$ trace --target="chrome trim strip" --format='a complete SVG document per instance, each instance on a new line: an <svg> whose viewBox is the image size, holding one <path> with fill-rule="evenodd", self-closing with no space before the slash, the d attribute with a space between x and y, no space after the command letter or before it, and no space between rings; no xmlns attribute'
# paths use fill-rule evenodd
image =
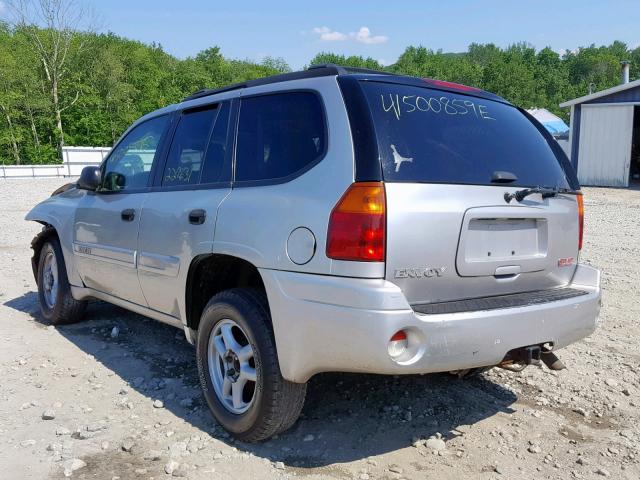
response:
<svg viewBox="0 0 640 480"><path fill-rule="evenodd" d="M145 252L140 252L137 257L139 270L167 276L176 277L178 276L180 264L180 260L178 257L162 255Z"/></svg>
<svg viewBox="0 0 640 480"><path fill-rule="evenodd" d="M73 251L75 255L96 260L112 263L133 268L136 266L136 251L134 250L97 244L78 242L73 242Z"/></svg>

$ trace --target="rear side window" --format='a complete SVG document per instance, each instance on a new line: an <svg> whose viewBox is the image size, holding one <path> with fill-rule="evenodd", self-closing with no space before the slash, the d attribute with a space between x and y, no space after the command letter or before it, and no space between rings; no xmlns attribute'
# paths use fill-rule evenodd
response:
<svg viewBox="0 0 640 480"><path fill-rule="evenodd" d="M219 110L215 107L194 111L183 112L173 138L163 174L162 185L167 186L191 185L199 183L203 162L214 122Z"/></svg>
<svg viewBox="0 0 640 480"><path fill-rule="evenodd" d="M373 117L383 170L384 180L390 182L414 182L489 185L494 171L506 171L515 174L518 179L508 185L526 186L569 187L564 171L547 141L534 124L514 107L502 103L471 96L419 87L375 82L361 82Z"/></svg>
<svg viewBox="0 0 640 480"><path fill-rule="evenodd" d="M319 96L310 92L289 92L244 98L241 103L237 142L235 181L279 180L294 174L313 164L323 156L326 148L326 134L323 108Z"/></svg>

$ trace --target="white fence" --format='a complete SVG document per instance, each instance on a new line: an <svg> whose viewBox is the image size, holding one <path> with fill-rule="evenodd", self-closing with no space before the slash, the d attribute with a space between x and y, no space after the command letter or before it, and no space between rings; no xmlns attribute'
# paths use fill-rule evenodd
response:
<svg viewBox="0 0 640 480"><path fill-rule="evenodd" d="M11 166L0 165L0 178L19 178L42 177L72 177L79 176L81 171L85 166L92 165L99 165L111 149L107 147L63 147L63 163L51 165L9 165Z"/></svg>

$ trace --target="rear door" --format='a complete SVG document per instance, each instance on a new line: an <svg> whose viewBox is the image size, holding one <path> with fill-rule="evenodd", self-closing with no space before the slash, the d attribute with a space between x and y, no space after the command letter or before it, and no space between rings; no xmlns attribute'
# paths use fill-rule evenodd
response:
<svg viewBox="0 0 640 480"><path fill-rule="evenodd" d="M180 318L184 303L184 289L191 260L199 254L211 253L218 207L231 188L231 153L228 147L231 101L218 103L184 111L180 113L164 165L159 168L159 173L152 191L148 193L142 212L138 240L138 269L141 286L150 308Z"/></svg>
<svg viewBox="0 0 640 480"><path fill-rule="evenodd" d="M507 104L457 92L378 82L362 83L373 118L386 188L387 202L387 243L386 278L400 286L411 304L435 302L553 288L569 283L574 271L578 250L578 213L575 195L562 195L543 199L540 194L528 196L523 201L506 201L504 195L528 187L571 188L566 175L550 144L540 131L521 111ZM513 175L515 179L506 184L494 181L505 176Z"/></svg>

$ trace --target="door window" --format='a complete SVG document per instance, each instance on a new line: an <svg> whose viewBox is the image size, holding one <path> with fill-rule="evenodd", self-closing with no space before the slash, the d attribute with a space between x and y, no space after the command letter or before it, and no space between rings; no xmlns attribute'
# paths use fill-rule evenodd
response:
<svg viewBox="0 0 640 480"><path fill-rule="evenodd" d="M162 179L162 186L176 186L191 185L199 183L202 169L214 122L218 112L217 106L196 110L183 112L173 138Z"/></svg>
<svg viewBox="0 0 640 480"><path fill-rule="evenodd" d="M236 181L276 180L290 176L319 160L324 154L326 147L326 134L323 108L317 95L310 92L287 92L246 98L242 100L239 121L236 160Z"/></svg>
<svg viewBox="0 0 640 480"><path fill-rule="evenodd" d="M103 171L103 179L100 191L125 191L147 187L152 166L157 148L169 122L169 116L165 115L147 121L137 126L116 146L107 159Z"/></svg>
<svg viewBox="0 0 640 480"><path fill-rule="evenodd" d="M230 102L224 102L219 108L219 112L215 120L214 126L205 155L202 170L200 184L207 184L221 182L226 180L228 182L230 178L230 163L226 162L227 156L227 140L230 110Z"/></svg>

